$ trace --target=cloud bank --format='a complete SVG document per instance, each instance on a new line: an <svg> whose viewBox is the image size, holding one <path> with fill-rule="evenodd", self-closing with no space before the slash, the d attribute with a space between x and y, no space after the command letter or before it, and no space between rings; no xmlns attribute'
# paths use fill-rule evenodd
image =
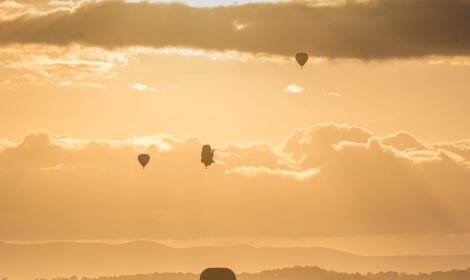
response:
<svg viewBox="0 0 470 280"><path fill-rule="evenodd" d="M200 8L176 4L166 4L107 2L84 4L75 9L57 9L50 12L37 14L31 12L11 20L0 22L0 44L23 43L33 43L62 45L77 43L108 48L132 46L146 46L158 48L173 47L194 48L220 51L233 50L241 52L291 56L300 51L308 52L312 56L334 58L352 58L366 60L374 59L413 58L431 56L468 56L470 52L470 0L376 0L363 2L350 1L343 5L331 6L312 6L297 2L285 3L257 3L244 5Z"/></svg>
<svg viewBox="0 0 470 280"><path fill-rule="evenodd" d="M363 234L470 233L470 140L426 145L405 131L379 138L361 127L330 123L316 125L293 132L280 147L274 147L268 143L258 142L243 145L232 143L222 147L216 147L216 164L206 171L200 161L200 151L203 141L196 136L180 140L164 135L115 141L82 140L44 132L35 132L26 136L21 143L12 143L6 140L0 142L0 239L36 239L171 238L262 237L280 237L337 236ZM135 158L141 152L148 152L152 158L144 172Z"/></svg>

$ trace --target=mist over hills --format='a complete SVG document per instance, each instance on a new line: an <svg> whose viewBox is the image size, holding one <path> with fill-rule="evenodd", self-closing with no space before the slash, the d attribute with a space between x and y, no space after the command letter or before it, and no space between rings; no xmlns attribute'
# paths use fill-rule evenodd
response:
<svg viewBox="0 0 470 280"><path fill-rule="evenodd" d="M236 276L238 280L289 280L293 279L302 280L391 280L468 280L470 276L470 269L465 270L437 271L429 273L412 274L393 272L383 272L362 274L358 273L350 273L338 272L331 270L327 270L317 267L304 267L296 266L296 267L268 270L255 273L240 273ZM88 277L84 277L80 278L76 276L55 278L50 280L142 280L200 280L200 275L196 273L153 273L151 274L119 275L115 276L104 276L92 278Z"/></svg>
<svg viewBox="0 0 470 280"><path fill-rule="evenodd" d="M281 248L261 247L254 247L246 245L174 248L150 241L136 241L128 243L116 244L69 242L56 242L36 244L20 244L0 243L0 277L8 277L12 279L26 279L80 276L94 277L108 275L145 274L160 272L189 272L198 274L207 267L231 267L236 273L248 272L252 273L264 270L287 267L300 266L316 266L341 272L360 273L387 271L394 271L410 273L428 273L434 271L445 271L457 269L466 269L470 267L470 255L410 256L362 256L330 249L317 247L285 247Z"/></svg>

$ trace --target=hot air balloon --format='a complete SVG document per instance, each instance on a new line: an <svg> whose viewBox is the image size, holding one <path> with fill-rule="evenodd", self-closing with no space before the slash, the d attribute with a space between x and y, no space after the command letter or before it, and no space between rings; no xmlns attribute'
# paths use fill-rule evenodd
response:
<svg viewBox="0 0 470 280"><path fill-rule="evenodd" d="M200 276L200 280L236 280L236 276L234 272L231 269L227 268L207 268L202 272Z"/></svg>
<svg viewBox="0 0 470 280"><path fill-rule="evenodd" d="M138 160L141 165L143 168L144 169L146 165L147 165L150 160L150 156L147 154L139 154L138 156Z"/></svg>
<svg viewBox="0 0 470 280"><path fill-rule="evenodd" d="M215 149L212 149L210 145L205 145L202 147L201 158L201 162L204 163L204 164L207 170L207 166L211 165L215 161L213 160Z"/></svg>
<svg viewBox="0 0 470 280"><path fill-rule="evenodd" d="M306 53L297 53L295 57L295 58L297 62L301 67L301 69L302 69L304 65L305 65L308 60L308 54Z"/></svg>

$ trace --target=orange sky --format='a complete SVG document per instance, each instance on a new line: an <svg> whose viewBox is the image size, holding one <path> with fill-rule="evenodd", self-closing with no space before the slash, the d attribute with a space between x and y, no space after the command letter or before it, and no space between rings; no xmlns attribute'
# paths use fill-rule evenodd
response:
<svg viewBox="0 0 470 280"><path fill-rule="evenodd" d="M99 239L174 239L249 240L260 243L279 238L307 246L312 238L399 235L464 235L470 234L469 210L470 162L470 95L469 1L378 0L344 5L338 1L292 1L231 5L231 1L212 2L211 8L169 4L79 1L0 1L0 240ZM209 143L217 147L216 164L206 172L198 159L201 144ZM134 157L144 150L153 156L147 171L140 170ZM301 70L292 56L298 51L310 52L309 63ZM356 248L353 240L341 249ZM220 228L221 219L228 223Z"/></svg>
<svg viewBox="0 0 470 280"><path fill-rule="evenodd" d="M253 57L242 60L226 58L222 53L214 54L215 58L187 56L156 54L133 54L125 50L109 53L103 50L96 54L93 49L83 52L80 47L55 51L64 53L80 65L64 65L61 57L44 57L44 47L14 46L3 48L4 58L15 57L9 52L15 52L18 59L2 69L1 101L0 108L2 123L0 132L3 137L18 141L28 132L38 129L47 129L53 132L66 132L76 137L111 139L153 134L163 132L179 137L199 135L209 142L223 144L232 141L244 143L255 140L266 140L277 144L294 129L317 123L332 121L361 125L381 135L405 129L427 141L439 141L465 139L470 133L467 123L470 85L467 81L470 71L468 65L432 64L425 60L374 62L351 61L310 63L302 72L291 58L279 61ZM300 93L286 91L290 84L302 88ZM106 66L94 65L96 59Z"/></svg>

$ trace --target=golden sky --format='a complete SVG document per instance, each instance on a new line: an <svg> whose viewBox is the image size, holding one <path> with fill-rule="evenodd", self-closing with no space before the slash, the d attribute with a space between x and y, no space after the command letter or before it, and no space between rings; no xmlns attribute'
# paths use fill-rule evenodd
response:
<svg viewBox="0 0 470 280"><path fill-rule="evenodd" d="M183 239L220 238L257 239L419 234L470 234L470 125L470 82L470 0L273 1L183 1L175 4L170 1L9 1L0 2L0 240L97 239ZM210 143L216 148L216 164L205 171L199 160L201 144ZM295 52L308 52L311 58L302 71L295 61ZM144 173L135 158L142 151L153 157Z"/></svg>

